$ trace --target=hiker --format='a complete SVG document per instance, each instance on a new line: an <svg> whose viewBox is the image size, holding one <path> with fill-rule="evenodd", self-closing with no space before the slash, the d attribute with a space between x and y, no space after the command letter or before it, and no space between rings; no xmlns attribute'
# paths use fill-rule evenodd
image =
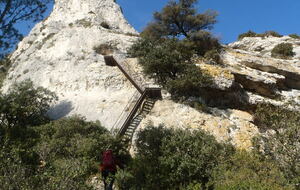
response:
<svg viewBox="0 0 300 190"><path fill-rule="evenodd" d="M115 176L117 169L117 164L120 168L120 163L116 160L113 154L112 150L107 150L103 152L102 157L102 162L100 165L100 170L102 175L103 183L104 181L105 190L112 190L113 185Z"/></svg>

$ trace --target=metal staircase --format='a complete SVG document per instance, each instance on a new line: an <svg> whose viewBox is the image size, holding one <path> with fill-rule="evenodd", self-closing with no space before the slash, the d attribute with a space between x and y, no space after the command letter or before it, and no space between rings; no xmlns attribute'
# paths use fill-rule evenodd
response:
<svg viewBox="0 0 300 190"><path fill-rule="evenodd" d="M106 65L113 66L117 66L138 91L134 94L116 122L111 131L121 137L123 142L130 143L133 137L134 133L142 120L147 114L149 114L154 105L156 100L162 98L161 92L161 88L154 88L143 86L145 85L138 84L137 80L133 79L130 74L130 70L129 72L124 65L123 66L120 60L119 62L112 56L104 56L105 61ZM131 108L130 112L125 111Z"/></svg>

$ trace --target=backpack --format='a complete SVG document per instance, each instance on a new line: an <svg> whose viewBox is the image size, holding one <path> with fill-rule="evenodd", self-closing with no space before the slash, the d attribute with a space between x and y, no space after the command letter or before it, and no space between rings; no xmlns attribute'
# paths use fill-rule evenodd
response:
<svg viewBox="0 0 300 190"><path fill-rule="evenodd" d="M103 152L102 159L102 164L105 170L106 169L113 168L115 166L114 159L113 155L112 150L105 150L107 151Z"/></svg>

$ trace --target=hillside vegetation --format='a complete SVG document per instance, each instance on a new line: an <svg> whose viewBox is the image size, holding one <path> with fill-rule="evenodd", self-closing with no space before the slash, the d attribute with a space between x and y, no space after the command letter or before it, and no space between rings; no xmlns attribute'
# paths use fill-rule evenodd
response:
<svg viewBox="0 0 300 190"><path fill-rule="evenodd" d="M257 143L257 151L249 152L237 150L230 144L217 142L213 136L201 130L194 131L179 129L171 129L161 126L157 127L149 126L137 134L135 157L130 156L122 144L97 122L87 122L84 118L76 116L55 121L51 121L44 115L51 102L55 100L55 95L42 88L34 88L29 80L13 87L7 95L1 94L0 103L1 107L0 114L1 118L0 129L1 146L0 157L0 185L5 189L93 189L89 179L97 173L101 152L108 148L112 149L125 166L125 170L118 170L116 185L119 189L249 189L253 188L265 190L272 189L298 189L299 177L299 153L299 114L277 108L270 112L270 108L265 106L257 109L257 121L262 128L267 125L275 129L282 129L271 136L257 139L257 142L264 140L265 144ZM288 123L280 121L286 117L293 117ZM284 149L273 149L284 145ZM10 118L18 118L18 120L10 120ZM289 142L288 146L283 142ZM265 152L259 152L262 148ZM13 102L8 100L14 98ZM40 110L35 112L31 110Z"/></svg>
<svg viewBox="0 0 300 190"><path fill-rule="evenodd" d="M253 139L253 150L241 150L236 148L229 142L217 141L215 137L207 132L198 128L193 130L188 126L180 127L175 125L169 128L162 124L157 126L150 123L136 134L133 144L134 151L131 155L128 150L128 145L124 144L119 137L114 136L98 121L92 122L79 115L64 118L57 120L51 120L47 115L50 108L57 102L58 98L56 94L42 87L34 86L32 81L27 80L12 85L6 93L0 92L0 189L15 190L82 190L97 189L96 185L92 183L92 178L101 179L98 171L102 152L108 149L112 149L115 155L124 165L124 169L119 168L116 175L115 188L121 190L254 190L300 190L300 114L291 104L280 107L265 103L252 106L251 110L254 117L253 123L258 127L260 134ZM130 56L138 58L145 74L152 78L170 93L174 100L200 98L199 92L211 85L213 79L210 75L195 64L194 59L210 60L211 64L223 67L220 55L222 49L217 38L209 32L215 23L217 14L213 11L198 13L194 6L198 0L179 0L171 1L159 12L155 12L153 22L148 25L142 33L140 38L129 51ZM8 60L2 60L1 64L0 79L0 84L6 76L10 64ZM95 46L94 51L103 54L110 53L114 49L106 46ZM215 95L221 91L214 91L209 95L212 101L218 101ZM207 110L204 104L194 104L198 109ZM239 37L257 36L253 31ZM281 36L274 32L267 32L263 35ZM108 24L102 24L104 28L109 29Z"/></svg>

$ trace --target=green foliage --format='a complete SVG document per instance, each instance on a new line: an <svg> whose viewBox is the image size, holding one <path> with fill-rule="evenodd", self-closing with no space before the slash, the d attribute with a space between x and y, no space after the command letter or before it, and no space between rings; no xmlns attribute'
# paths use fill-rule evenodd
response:
<svg viewBox="0 0 300 190"><path fill-rule="evenodd" d="M186 38L190 38L192 34L201 30L212 29L214 24L216 23L216 19L217 13L213 11L208 11L202 14L197 14L197 10L194 7L195 3L197 3L197 0L181 0L177 1L171 1L163 8L161 12L154 12L154 22L150 23L145 29L142 33L142 36L153 37L151 38L159 39L165 37L171 36L176 37L185 36Z"/></svg>
<svg viewBox="0 0 300 190"><path fill-rule="evenodd" d="M112 149L118 158L125 162L130 158L128 152L122 145L119 140L111 136L107 130L99 124L101 123L87 122L81 117L76 116L69 118L63 119L32 128L37 135L26 138L21 142L10 144L6 150L2 149L0 157L2 153L6 159L0 160L0 184L7 184L12 180L18 177L16 181L21 188L17 189L45 189L50 190L63 189L91 189L87 184L87 180L90 176L98 171L98 165L100 162L101 153L108 148ZM28 144L27 142L34 138L34 143ZM21 143L27 144L26 149ZM27 151L25 155L23 151ZM2 146L7 148L7 145ZM4 165L9 164L8 167Z"/></svg>
<svg viewBox="0 0 300 190"><path fill-rule="evenodd" d="M0 94L0 125L8 129L15 127L25 127L31 125L31 126L35 125L39 125L43 123L48 121L48 118L46 117L46 113L50 107L51 103L53 103L57 98L55 94L44 88L40 87L35 88L32 82L28 80L17 84L14 84L7 94Z"/></svg>
<svg viewBox="0 0 300 190"><path fill-rule="evenodd" d="M146 74L153 78L158 82L164 86L167 82L167 81L175 79L182 74L191 57L192 57L193 51L192 51L178 40L176 39L170 39L152 40L148 38L146 39L142 39L136 44L132 48L130 52L132 56L139 56L141 61L140 62L143 67L145 74Z"/></svg>
<svg viewBox="0 0 300 190"><path fill-rule="evenodd" d="M193 50L194 49L198 55L203 56L204 56L206 52L211 51L216 51L220 49L221 47L217 38L213 37L211 33L207 31L200 31L193 33L188 41L188 44L190 44Z"/></svg>
<svg viewBox="0 0 300 190"><path fill-rule="evenodd" d="M245 37L256 37L257 35L258 34L250 30L248 32L240 34L238 37L238 40L241 40Z"/></svg>
<svg viewBox="0 0 300 190"><path fill-rule="evenodd" d="M9 59L8 58L4 58L0 60L0 88L1 88L6 77L8 71L11 65L11 63Z"/></svg>
<svg viewBox="0 0 300 190"><path fill-rule="evenodd" d="M25 81L12 87L7 94L1 94L0 105L1 110L0 135L0 187L6 189L21 189L30 190L34 189L49 190L70 190L68 189L80 190L91 189L87 183L89 177L98 171L98 166L101 154L105 149L112 149L117 157L127 163L130 157L125 147L121 144L119 139L112 137L108 131L97 122L86 122L84 118L77 116L72 117L50 122L45 115L50 105L56 98L54 94L45 89L40 87L34 88L31 81Z"/></svg>
<svg viewBox="0 0 300 190"><path fill-rule="evenodd" d="M86 186L86 179L92 174L97 172L98 166L97 166L100 162L101 153L108 148L112 149L117 156L122 160L128 159L128 153L121 145L118 140L112 137L107 130L100 125L100 123L86 122L84 118L76 117L63 119L46 124L37 128L38 132L40 135L40 141L35 147L36 152L39 156L41 163L44 163L40 170L40 174L45 182L49 181L51 183L45 183L45 187L54 187L52 189L64 187L66 188L71 187L70 184L74 184L73 189L79 189Z"/></svg>
<svg viewBox="0 0 300 190"><path fill-rule="evenodd" d="M282 35L275 31L266 31L263 33L259 34L254 32L250 30L248 32L240 34L238 37L238 40L242 40L245 37L261 37L263 38L271 36L276 37L282 37Z"/></svg>
<svg viewBox="0 0 300 190"><path fill-rule="evenodd" d="M118 170L115 176L115 184L117 188L118 186L118 189L123 190L127 190L132 189L130 188L134 186L134 179L135 181L134 177L129 171L125 170Z"/></svg>
<svg viewBox="0 0 300 190"><path fill-rule="evenodd" d="M300 115L299 113L295 111L289 110L287 106L281 107L275 106L271 104L259 104L256 109L255 111L254 118L254 122L260 129L264 131L270 129L274 129L272 130L278 131L281 129L287 129L298 124L300 124Z"/></svg>
<svg viewBox="0 0 300 190"><path fill-rule="evenodd" d="M36 177L34 172L34 168L28 165L23 162L18 151L18 148L13 147L8 144L4 144L2 141L0 148L0 185L1 189L13 190L14 189L21 189L28 190L35 189L38 187L33 183L36 181Z"/></svg>
<svg viewBox="0 0 300 190"><path fill-rule="evenodd" d="M277 45L272 49L271 54L272 58L273 57L286 59L294 56L296 54L293 51L293 45L290 43L282 43Z"/></svg>
<svg viewBox="0 0 300 190"><path fill-rule="evenodd" d="M140 59L140 64L142 65L144 73L153 78L160 84L166 88L171 93L173 97L188 96L194 95L198 96L201 88L210 85L212 80L210 75L201 71L200 68L193 64L192 64L191 60L192 56L195 51L193 49L187 41L182 41L175 39L165 39L155 40L148 38L142 39L132 46L131 50L128 52L132 56L138 56Z"/></svg>
<svg viewBox="0 0 300 190"><path fill-rule="evenodd" d="M292 38L296 39L300 39L300 36L297 34L290 34L289 36Z"/></svg>
<svg viewBox="0 0 300 190"><path fill-rule="evenodd" d="M273 129L275 133L271 133L267 136L261 136L255 139L255 142L257 150L263 150L262 155L271 160L275 161L278 165L290 183L295 185L296 189L299 189L300 180L299 175L300 177L300 153L299 155L300 149L299 145L300 143L300 116L299 112L295 111L288 110L287 107L282 108L269 105L260 105L256 111L255 116L255 122L260 128L265 129Z"/></svg>
<svg viewBox="0 0 300 190"><path fill-rule="evenodd" d="M275 31L267 31L263 33L263 37L273 36L274 37L282 37L282 35Z"/></svg>
<svg viewBox="0 0 300 190"><path fill-rule="evenodd" d="M48 3L53 0L28 0L24 1L16 0L0 0L0 10L1 14L0 19L0 29L1 33L0 44L0 57L4 57L4 55L8 53L22 37L19 31L16 27L16 25L23 22L24 23L32 21L36 21L41 20L44 16L44 12L46 11Z"/></svg>
<svg viewBox="0 0 300 190"><path fill-rule="evenodd" d="M219 64L222 65L223 63L222 58L221 60L220 53L219 54L218 50L214 49L213 50L207 51L204 56L205 59L215 64Z"/></svg>
<svg viewBox="0 0 300 190"><path fill-rule="evenodd" d="M212 84L212 79L210 75L205 72L202 72L200 68L194 65L190 64L191 65L187 65L184 71L184 74L177 78L173 80L168 81L167 86L166 86L168 90L173 96L173 98L177 99L181 97L198 96L199 96L200 92L203 87L206 87Z"/></svg>
<svg viewBox="0 0 300 190"><path fill-rule="evenodd" d="M216 50L221 48L219 41L206 30L211 29L216 22L216 13L212 11L202 14L198 14L194 6L197 0L181 0L177 1L171 1L165 6L161 12L156 12L154 15L155 20L147 26L145 30L141 33L142 38L133 45L129 51L129 55L133 57L138 57L145 73L146 74L157 81L161 85L171 92L173 97L188 96L194 95L198 96L198 93L201 88L210 84L211 78L208 74L204 73L192 63L191 58L196 54L204 56L206 52L210 51L212 52L206 55L211 55L216 61L221 62L220 56L212 55Z"/></svg>
<svg viewBox="0 0 300 190"><path fill-rule="evenodd" d="M205 187L211 176L214 167L218 164L219 160L223 159L234 150L233 149L223 144L218 143L212 136L200 130L198 131L177 130L167 129L161 126L157 128L153 127L148 127L139 133L136 143L137 151L133 165L132 173L135 177L136 182L135 185L137 188L150 189L174 189L197 186ZM195 180L198 184L194 184Z"/></svg>
<svg viewBox="0 0 300 190"><path fill-rule="evenodd" d="M278 168L275 163L271 161L267 161L263 160L256 154L244 151L238 151L223 163L218 166L214 172L214 178L211 182L214 186L214 190L235 190L244 189L267 190L284 190L292 189L288 184L282 173Z"/></svg>

